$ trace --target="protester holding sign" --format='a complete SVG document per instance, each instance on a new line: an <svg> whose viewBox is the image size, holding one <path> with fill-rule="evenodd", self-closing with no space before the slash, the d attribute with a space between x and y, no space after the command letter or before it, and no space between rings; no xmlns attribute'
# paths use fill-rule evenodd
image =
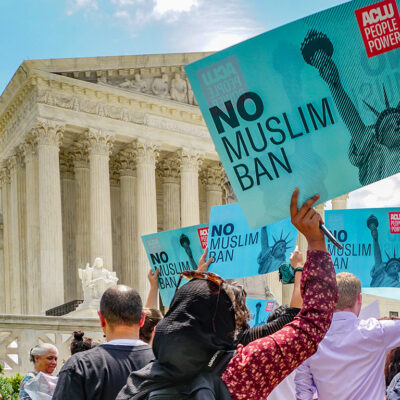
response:
<svg viewBox="0 0 400 400"><path fill-rule="evenodd" d="M131 374L126 385L118 395L117 400L132 399L154 399L173 394L175 399L185 398L182 393L192 396L196 393L207 393L209 399L265 399L275 386L306 359L313 354L329 327L337 298L337 289L332 261L319 226L322 217L311 208L320 196L315 196L303 204L299 211L297 207L298 189L293 194L290 207L293 224L304 234L308 241L309 249L303 273L301 286L303 305L297 318L275 334L255 341L246 346L239 345L236 354L223 371L221 378L213 373L212 366L220 350L231 350L235 348L235 336L246 326L246 321L240 318L238 312L243 310L244 304L237 304L232 294L231 286L216 275L193 272L193 279L177 290L168 312L163 320L158 324L153 345L156 360L141 370Z"/></svg>

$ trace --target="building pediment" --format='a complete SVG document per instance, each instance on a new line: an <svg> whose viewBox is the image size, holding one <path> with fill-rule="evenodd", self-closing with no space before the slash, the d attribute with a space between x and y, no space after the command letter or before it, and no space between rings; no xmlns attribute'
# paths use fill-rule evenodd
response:
<svg viewBox="0 0 400 400"><path fill-rule="evenodd" d="M140 93L165 99L193 105L197 104L184 70L184 66L212 53L179 53L177 54L143 55L133 56L102 57L67 59L34 60L25 62L29 68L58 74L70 78L106 86L112 86L129 92Z"/></svg>

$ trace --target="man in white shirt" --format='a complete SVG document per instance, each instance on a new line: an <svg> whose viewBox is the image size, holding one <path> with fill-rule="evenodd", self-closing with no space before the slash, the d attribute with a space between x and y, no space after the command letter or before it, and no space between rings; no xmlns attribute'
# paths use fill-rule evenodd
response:
<svg viewBox="0 0 400 400"><path fill-rule="evenodd" d="M317 391L319 400L383 400L385 396L384 366L387 352L393 348L400 346L400 321L394 321L390 320L382 321L372 318L360 321L358 317L362 305L361 284L358 278L352 274L344 272L337 275L339 298L331 325L326 335L319 345L316 353L302 364L297 370L295 378L297 400L312 400L315 392Z"/></svg>

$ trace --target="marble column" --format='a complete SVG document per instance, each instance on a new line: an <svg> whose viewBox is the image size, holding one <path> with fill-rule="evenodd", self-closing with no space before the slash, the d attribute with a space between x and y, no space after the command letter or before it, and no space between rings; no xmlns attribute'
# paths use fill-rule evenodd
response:
<svg viewBox="0 0 400 400"><path fill-rule="evenodd" d="M162 179L163 197L163 230L168 230L177 229L181 227L180 205L180 182L179 178L180 160L176 157L170 157L161 161L158 167L159 174Z"/></svg>
<svg viewBox="0 0 400 400"><path fill-rule="evenodd" d="M13 155L8 160L8 168L10 172L10 194L9 213L10 231L9 229L10 237L10 278L9 282L10 286L11 302L11 314L22 314L22 297L21 276L20 255L19 251L20 247L19 221L18 214L19 209L18 204L18 185L17 160L17 156Z"/></svg>
<svg viewBox="0 0 400 400"><path fill-rule="evenodd" d="M9 196L10 188L10 180L9 171L6 165L4 165L1 170L0 180L1 184L1 199L3 222L3 260L4 270L0 282L0 298L1 302L0 307L1 312L6 313L11 313L11 309L10 284L9 286L10 278L10 225L9 206L10 200Z"/></svg>
<svg viewBox="0 0 400 400"><path fill-rule="evenodd" d="M137 183L136 193L137 243L138 247L137 252L137 262L136 271L137 275L135 287L143 299L146 298L149 288L147 278L147 274L150 267L145 250L140 237L144 235L157 232L157 207L156 194L155 165L158 154L158 148L155 144L148 142L138 142L136 150L136 161Z"/></svg>
<svg viewBox="0 0 400 400"><path fill-rule="evenodd" d="M221 166L211 166L203 170L201 174L202 181L206 191L207 217L208 221L210 217L211 208L218 205L222 205L222 195L223 197L222 188L223 183L224 185L225 176L225 172Z"/></svg>
<svg viewBox="0 0 400 400"><path fill-rule="evenodd" d="M120 208L122 217L121 220L121 258L122 274L120 278L123 283L134 288L138 280L137 272L136 259L137 244L136 227L136 182L135 159L135 153L134 149L128 148L119 153L120 173Z"/></svg>
<svg viewBox="0 0 400 400"><path fill-rule="evenodd" d="M63 265L62 232L61 193L59 162L59 146L63 136L64 126L58 125L55 121L45 120L40 120L36 128L35 133L37 142L38 162L39 209L40 237L41 296L42 312L60 305L64 303L64 286Z"/></svg>
<svg viewBox="0 0 400 400"><path fill-rule="evenodd" d="M120 166L119 162L115 158L110 161L110 183L111 205L112 233L112 245L113 265L113 269L116 273L116 275L119 279L118 283L124 284L122 278L121 244L121 207L120 184L119 174Z"/></svg>
<svg viewBox="0 0 400 400"><path fill-rule="evenodd" d="M181 163L180 167L181 179L181 226L184 227L199 224L200 220L199 203L199 194L198 175L199 167L201 164L200 153L196 151L188 149L182 149L180 152Z"/></svg>
<svg viewBox="0 0 400 400"><path fill-rule="evenodd" d="M349 195L347 194L345 194L331 200L332 204L332 208L333 210L340 209L347 209L347 202Z"/></svg>
<svg viewBox="0 0 400 400"><path fill-rule="evenodd" d="M40 255L40 242L39 238L40 232L39 203L38 168L37 146L34 140L31 136L24 144L24 151L26 170L26 226L26 243L27 271L26 277L27 283L27 314L39 314L42 310L42 305L41 301L42 297L41 284Z"/></svg>
<svg viewBox="0 0 400 400"><path fill-rule="evenodd" d="M79 268L84 269L87 263L93 262L90 252L90 178L89 161L86 147L83 143L79 142L74 144L73 151L73 159L75 183L75 200L74 204L75 208L75 263L76 275ZM81 281L77 274L76 285L76 295L78 299L83 299L83 294Z"/></svg>
<svg viewBox="0 0 400 400"><path fill-rule="evenodd" d="M19 255L21 279L21 311L23 314L27 314L28 308L27 286L29 285L29 281L27 279L27 266L26 243L26 177L26 167L24 159L24 147L23 145L19 147L17 155L17 175L18 207L19 239Z"/></svg>
<svg viewBox="0 0 400 400"><path fill-rule="evenodd" d="M93 129L89 129L87 133L90 171L90 235L91 263L97 257L103 258L104 266L112 271L112 236L111 213L110 185L109 176L109 157L113 141L113 137L109 132Z"/></svg>
<svg viewBox="0 0 400 400"><path fill-rule="evenodd" d="M78 299L77 292L78 271L76 263L75 249L76 239L75 227L76 229L75 214L76 209L75 202L76 195L75 191L74 166L72 153L68 152L62 152L60 156L61 188L62 212L63 253L64 277L64 297L66 302Z"/></svg>

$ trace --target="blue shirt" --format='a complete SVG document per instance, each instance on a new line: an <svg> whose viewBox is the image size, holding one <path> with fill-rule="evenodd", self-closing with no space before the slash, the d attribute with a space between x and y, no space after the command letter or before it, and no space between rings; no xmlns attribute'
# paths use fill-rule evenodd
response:
<svg viewBox="0 0 400 400"><path fill-rule="evenodd" d="M388 350L400 346L400 321L385 320L379 321L373 318L366 320L359 320L353 312L334 312L332 323L326 335L319 345L316 353L302 364L298 369L295 377L296 391L297 398L301 400L313 400L313 394L317 391L319 400L383 400L385 396L384 366Z"/></svg>

